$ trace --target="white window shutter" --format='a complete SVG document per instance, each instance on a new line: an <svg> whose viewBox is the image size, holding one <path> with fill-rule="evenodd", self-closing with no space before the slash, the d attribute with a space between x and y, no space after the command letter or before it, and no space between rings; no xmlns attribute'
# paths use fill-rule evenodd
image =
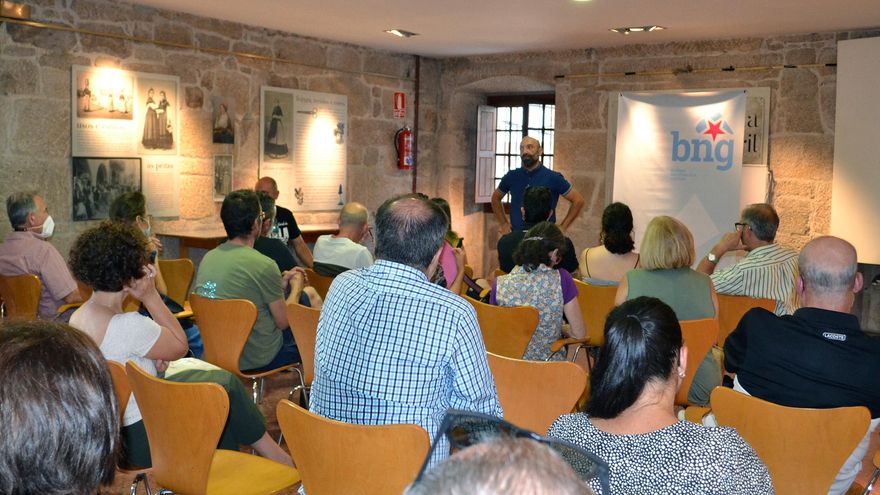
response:
<svg viewBox="0 0 880 495"><path fill-rule="evenodd" d="M495 164L495 151L496 107L480 105L478 109L477 122L475 192L475 203L489 203L495 188L494 180Z"/></svg>

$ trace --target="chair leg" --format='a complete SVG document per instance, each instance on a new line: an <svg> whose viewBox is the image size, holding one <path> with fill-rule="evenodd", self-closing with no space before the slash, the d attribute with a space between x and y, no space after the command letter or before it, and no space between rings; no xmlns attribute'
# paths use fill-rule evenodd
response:
<svg viewBox="0 0 880 495"><path fill-rule="evenodd" d="M869 495L872 491L876 482L880 476L880 468L876 468L874 471L872 476L863 493L863 495Z"/></svg>

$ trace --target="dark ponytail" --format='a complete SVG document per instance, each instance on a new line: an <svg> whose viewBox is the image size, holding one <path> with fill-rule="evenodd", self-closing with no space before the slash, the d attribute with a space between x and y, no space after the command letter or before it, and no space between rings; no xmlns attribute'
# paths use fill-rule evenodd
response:
<svg viewBox="0 0 880 495"><path fill-rule="evenodd" d="M673 310L659 299L644 296L626 302L615 308L608 316L605 327L605 344L600 348L599 357L590 375L590 397L585 412L593 417L609 419L614 418L635 403L648 383L654 380L666 380L677 366L679 353L683 343L680 326Z"/></svg>
<svg viewBox="0 0 880 495"><path fill-rule="evenodd" d="M550 254L555 249L559 250L558 257L560 261L565 251L565 238L560 229L554 223L546 221L537 224L528 231L513 253L513 260L515 264L523 267L527 272L531 272L541 264L551 267Z"/></svg>
<svg viewBox="0 0 880 495"><path fill-rule="evenodd" d="M625 254L631 252L634 248L634 242L631 235L633 228L633 218L630 208L625 204L618 202L609 204L604 210L602 217L602 225L601 242L608 251L614 254Z"/></svg>

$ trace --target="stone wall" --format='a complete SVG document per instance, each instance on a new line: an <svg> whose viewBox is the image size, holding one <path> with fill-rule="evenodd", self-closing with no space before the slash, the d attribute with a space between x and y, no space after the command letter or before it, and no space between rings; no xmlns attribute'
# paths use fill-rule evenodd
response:
<svg viewBox="0 0 880 495"><path fill-rule="evenodd" d="M778 240L799 249L808 239L829 231L836 86L836 68L794 68L645 76L611 75L627 72L670 72L690 66L695 69L836 63L836 48L839 40L880 35L878 29L852 32L659 44L628 45L624 47L447 59L443 61L438 184L447 184L453 211L461 211L464 235L492 247L497 241L496 223L491 215L473 203L473 179L476 106L484 102L487 94L532 91L556 92L556 166L586 198L584 213L568 232L578 250L597 244L602 210L610 199L605 197L609 94L624 91L741 87L771 87L769 164L775 178L770 199L782 217ZM483 274L498 264L495 250L490 248L481 253L469 249L472 263ZM559 215L564 215L568 204L561 200ZM586 73L592 77L570 77Z"/></svg>
<svg viewBox="0 0 880 495"><path fill-rule="evenodd" d="M213 154L230 153L234 156L233 188L252 188L258 173L260 87L266 85L348 95L349 118L347 198L362 202L374 211L387 196L412 190L412 174L397 170L393 137L402 120L392 118L393 92L404 91L409 105L407 122L412 123L414 97L415 57L297 36L286 33L107 0L32 0L32 19L95 32L116 34L224 51L246 52L291 62L266 61L69 32L4 23L0 27L0 188L0 198L16 190L37 189L46 198L58 227L53 242L65 256L74 237L95 222L72 222L70 180L70 82L72 65L97 66L180 76L180 111L181 138L180 155L181 217L156 221L158 230L168 226L196 230L218 222L219 205L211 199ZM422 60L421 132L419 142L421 163L433 162L437 116L439 62ZM235 103L236 144L211 144L212 96L232 97ZM300 223L335 223L336 212L296 214ZM4 211L0 225L0 237L10 230ZM433 184L430 166L422 166L420 174Z"/></svg>

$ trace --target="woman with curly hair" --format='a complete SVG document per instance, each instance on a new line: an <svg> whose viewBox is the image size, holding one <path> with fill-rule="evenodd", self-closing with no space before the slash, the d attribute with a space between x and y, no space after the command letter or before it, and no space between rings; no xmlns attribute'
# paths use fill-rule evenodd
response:
<svg viewBox="0 0 880 495"><path fill-rule="evenodd" d="M568 336L578 338L585 337L585 329L577 297L578 292L571 275L568 271L553 268L561 261L565 245L565 239L560 229L552 222L542 222L529 229L512 256L516 265L510 273L497 278L489 302L502 306L533 306L539 310L539 324L528 345L522 359L531 360L564 360L566 356L556 353L551 355L549 345L563 336L562 318L564 314L569 323Z"/></svg>
<svg viewBox="0 0 880 495"><path fill-rule="evenodd" d="M633 218L630 208L625 204L616 202L610 204L604 209L602 217L602 228L600 236L600 245L586 248L581 255L579 269L583 282L595 285L617 285L628 271L635 268L639 262L639 254L634 251L634 242L632 237L633 227Z"/></svg>
<svg viewBox="0 0 880 495"><path fill-rule="evenodd" d="M124 363L131 361L153 375L164 373L168 380L188 382L215 382L224 387L229 395L229 418L219 444L220 448L238 450L241 444L250 444L260 455L291 466L291 458L267 435L264 419L237 378L230 373L194 359L179 360L187 351L187 339L179 323L163 302L155 286L156 269L149 261L147 240L141 231L131 225L115 222L104 222L98 226L87 230L76 239L70 253L69 264L74 276L92 288L92 296L72 315L70 325L88 334L98 345L106 359ZM121 432L124 459L131 465L144 467L152 465L146 434L138 405L132 396L124 414ZM129 295L142 302L151 315L152 319L135 312L124 312L122 305L124 299Z"/></svg>

